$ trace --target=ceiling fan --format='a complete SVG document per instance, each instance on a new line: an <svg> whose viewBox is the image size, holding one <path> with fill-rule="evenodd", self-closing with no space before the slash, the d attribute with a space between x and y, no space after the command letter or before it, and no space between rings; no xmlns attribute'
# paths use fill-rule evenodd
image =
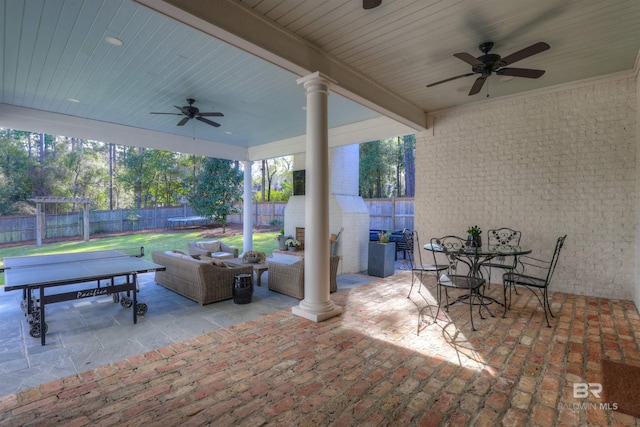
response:
<svg viewBox="0 0 640 427"><path fill-rule="evenodd" d="M219 127L220 124L204 117L224 117L223 113L217 112L200 112L198 108L193 106L195 100L191 98L185 99L189 105L181 107L175 106L174 107L181 111L178 113L152 112L149 114L164 114L173 115L184 116L177 124L177 126L182 126L186 124L189 120L194 118L197 120L215 127Z"/></svg>
<svg viewBox="0 0 640 427"><path fill-rule="evenodd" d="M479 49L484 54L476 58L467 52L455 53L454 56L466 62L472 66L472 72L453 77L427 85L427 88L460 78L480 74L474 83L468 95L475 95L481 90L487 78L494 72L498 75L502 75L535 79L540 77L546 72L543 70L521 68L504 68L513 63L544 51L550 48L549 44L543 42L539 42L502 58L499 54L489 54L494 44L493 42L486 42L479 45Z"/></svg>

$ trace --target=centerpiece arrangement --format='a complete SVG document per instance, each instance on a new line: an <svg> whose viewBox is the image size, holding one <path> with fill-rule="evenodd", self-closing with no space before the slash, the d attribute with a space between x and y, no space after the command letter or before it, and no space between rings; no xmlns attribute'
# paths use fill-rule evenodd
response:
<svg viewBox="0 0 640 427"><path fill-rule="evenodd" d="M264 252L256 251L246 251L242 257L242 261L246 263L264 263L266 259L266 255Z"/></svg>
<svg viewBox="0 0 640 427"><path fill-rule="evenodd" d="M301 242L299 240L289 237L285 242L286 248L287 246L288 251L295 251L301 246Z"/></svg>
<svg viewBox="0 0 640 427"><path fill-rule="evenodd" d="M480 247L482 246L482 242L481 235L482 231L479 226L475 225L474 225L467 230L468 236L468 240L473 242L473 246L476 247Z"/></svg>

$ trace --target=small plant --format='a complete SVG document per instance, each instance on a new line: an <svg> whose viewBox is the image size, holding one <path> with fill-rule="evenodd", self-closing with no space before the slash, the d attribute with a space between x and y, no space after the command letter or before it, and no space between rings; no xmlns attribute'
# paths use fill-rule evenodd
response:
<svg viewBox="0 0 640 427"><path fill-rule="evenodd" d="M301 242L296 239L290 238L288 238L285 243L286 246L289 247L297 247L301 246Z"/></svg>
<svg viewBox="0 0 640 427"><path fill-rule="evenodd" d="M377 233L379 234L378 235L380 243L389 243L390 235L391 237L391 232L387 231L388 232L382 231L381 231Z"/></svg>
<svg viewBox="0 0 640 427"><path fill-rule="evenodd" d="M479 226L475 225L471 227L467 230L467 232L468 234L474 237L479 237L482 231Z"/></svg>
<svg viewBox="0 0 640 427"><path fill-rule="evenodd" d="M280 234L283 235L284 235L285 229L284 231L284 226L282 226L280 230Z"/></svg>

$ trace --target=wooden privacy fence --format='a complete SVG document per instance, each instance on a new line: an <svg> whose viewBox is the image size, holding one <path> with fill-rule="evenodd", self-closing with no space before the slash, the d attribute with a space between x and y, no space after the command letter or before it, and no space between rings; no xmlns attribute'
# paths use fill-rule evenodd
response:
<svg viewBox="0 0 640 427"><path fill-rule="evenodd" d="M152 229L163 229L167 227L167 219L196 216L190 206L174 206L132 210L125 209L97 211L90 211L90 235ZM370 229L400 230L404 228L413 228L413 198L399 198L397 199L364 199L370 211ZM0 217L0 244L25 242L36 240L36 215L31 216L8 216ZM44 239L79 237L83 235L83 211L66 213L46 214L44 219L46 222ZM253 224L279 226L284 223L284 213L286 202L253 203ZM243 214L235 214L228 217L228 223L243 223Z"/></svg>

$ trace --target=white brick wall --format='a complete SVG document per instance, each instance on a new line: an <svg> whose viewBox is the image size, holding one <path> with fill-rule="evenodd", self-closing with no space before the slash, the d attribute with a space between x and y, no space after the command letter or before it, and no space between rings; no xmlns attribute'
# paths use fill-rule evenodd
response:
<svg viewBox="0 0 640 427"><path fill-rule="evenodd" d="M415 226L423 241L435 236L449 234L465 235L468 226L478 224L483 230L507 225L523 232L522 244L533 248L534 254L549 257L558 236L568 234L551 290L624 299L638 299L635 285L636 173L636 131L637 107L635 78L612 81L603 81L552 93L541 93L502 101L497 100L440 113L432 117L432 129L417 135L416 168Z"/></svg>

